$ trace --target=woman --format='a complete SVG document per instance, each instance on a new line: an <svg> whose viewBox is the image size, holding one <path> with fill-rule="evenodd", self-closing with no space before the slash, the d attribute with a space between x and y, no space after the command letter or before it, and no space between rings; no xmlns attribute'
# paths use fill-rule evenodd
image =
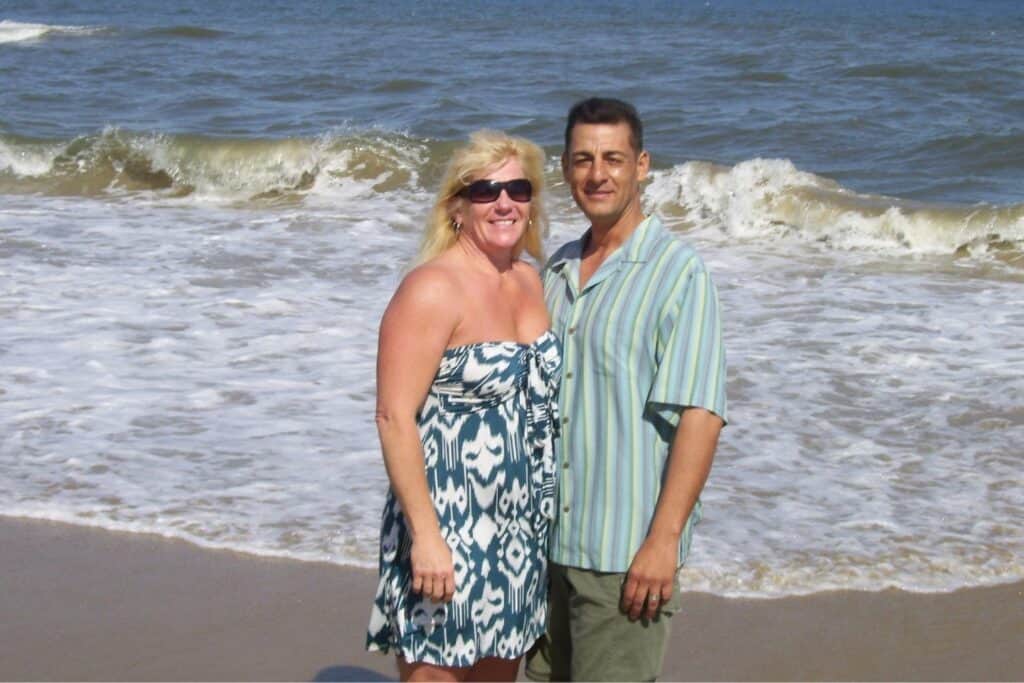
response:
<svg viewBox="0 0 1024 683"><path fill-rule="evenodd" d="M554 495L553 437L561 350L550 330L538 272L518 257L524 249L540 262L540 238L546 221L539 200L543 179L543 153L532 142L482 130L453 155L428 224L419 265L404 278L383 316L379 336L377 424L390 486L382 522L379 584L366 641L369 650L396 651L402 680L515 680L521 656L545 630L547 599L546 542Z"/></svg>

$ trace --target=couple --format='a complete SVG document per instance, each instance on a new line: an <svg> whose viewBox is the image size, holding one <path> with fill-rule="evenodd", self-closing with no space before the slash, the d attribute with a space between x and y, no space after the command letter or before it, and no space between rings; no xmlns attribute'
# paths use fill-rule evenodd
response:
<svg viewBox="0 0 1024 683"><path fill-rule="evenodd" d="M527 675L534 680L653 680L659 675L671 616L680 601L676 578L701 512L699 499L725 418L725 364L716 290L698 255L640 209L640 185L650 169L640 120L633 106L615 99L591 98L569 110L561 168L577 204L592 225L582 237L559 248L540 274L518 258L523 249L541 263L543 152L530 142L498 133L479 132L452 158L430 219L419 266L404 278L382 318L379 343L377 421L390 488L382 522L380 579L367 638L368 649L396 652L402 680L516 680L520 658L528 651Z"/></svg>

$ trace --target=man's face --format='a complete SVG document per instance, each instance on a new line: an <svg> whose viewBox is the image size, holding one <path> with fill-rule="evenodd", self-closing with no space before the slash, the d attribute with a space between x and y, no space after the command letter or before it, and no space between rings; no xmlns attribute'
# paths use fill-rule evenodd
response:
<svg viewBox="0 0 1024 683"><path fill-rule="evenodd" d="M577 204L592 223L602 227L611 227L629 210L635 207L639 213L640 192L639 183L646 178L649 168L649 158L646 152L636 153L630 142L630 127L626 122L614 124L578 124L572 128L569 147L563 155L563 174Z"/></svg>

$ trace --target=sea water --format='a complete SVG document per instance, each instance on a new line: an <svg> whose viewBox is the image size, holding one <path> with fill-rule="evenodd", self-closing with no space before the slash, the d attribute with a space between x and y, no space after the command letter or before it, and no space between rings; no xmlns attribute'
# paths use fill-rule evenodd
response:
<svg viewBox="0 0 1024 683"><path fill-rule="evenodd" d="M720 288L729 361L730 424L723 433L685 580L687 587L725 595L774 596L846 588L936 591L1024 579L1024 202L1020 197L1024 172L1024 9L1011 2L644 3L358 3L180 2L14 2L0 3L0 513L180 537L205 546L362 566L376 564L378 520L387 483L373 425L376 324L414 252L444 164L454 146L478 127L498 128L535 139L547 152L548 252L587 228L557 171L566 109L578 98L597 93L630 98L645 117L655 171L644 189L644 205L700 251Z"/></svg>

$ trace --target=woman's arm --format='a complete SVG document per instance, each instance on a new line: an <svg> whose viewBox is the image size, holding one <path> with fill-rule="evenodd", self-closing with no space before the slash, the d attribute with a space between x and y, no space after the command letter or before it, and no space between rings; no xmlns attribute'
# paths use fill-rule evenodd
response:
<svg viewBox="0 0 1024 683"><path fill-rule="evenodd" d="M426 266L411 272L399 287L384 314L380 329L377 363L377 393L376 422L388 476L412 537L411 559L413 578L412 590L435 600L450 600L454 592L454 573L451 553L441 534L437 517L429 492L416 416L424 401L450 338L460 320L457 286L443 270Z"/></svg>

